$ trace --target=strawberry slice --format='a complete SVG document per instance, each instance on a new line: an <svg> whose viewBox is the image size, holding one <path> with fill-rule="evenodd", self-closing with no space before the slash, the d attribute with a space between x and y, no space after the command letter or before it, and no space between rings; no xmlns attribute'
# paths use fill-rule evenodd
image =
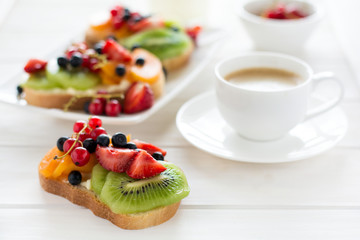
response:
<svg viewBox="0 0 360 240"><path fill-rule="evenodd" d="M151 155L155 152L161 152L163 156L165 156L167 152L164 150L158 147L146 142L141 141L137 139L132 140L132 142L136 144L137 148L142 149L149 153Z"/></svg>
<svg viewBox="0 0 360 240"><path fill-rule="evenodd" d="M150 154L143 150L140 150L139 152L131 163L129 167L126 172L129 176L136 179L140 179L149 178L154 176L166 170L166 168L159 162L154 159Z"/></svg>
<svg viewBox="0 0 360 240"><path fill-rule="evenodd" d="M141 82L134 82L127 91L125 95L124 104L124 112L129 114L139 112L145 110L149 108L153 105L154 101L154 96L153 92L148 84Z"/></svg>
<svg viewBox="0 0 360 240"><path fill-rule="evenodd" d="M122 148L104 147L97 147L96 151L96 155L99 162L101 166L110 171L122 173L120 172L124 172L128 169L129 165L138 153L136 150Z"/></svg>
<svg viewBox="0 0 360 240"><path fill-rule="evenodd" d="M192 39L195 43L197 39L200 32L201 32L202 28L203 27L196 25L198 26L196 26L189 28L186 29L186 32L191 39Z"/></svg>
<svg viewBox="0 0 360 240"><path fill-rule="evenodd" d="M29 59L27 63L24 68L25 72L30 73L34 73L45 69L47 64L47 62L43 60L37 59Z"/></svg>
<svg viewBox="0 0 360 240"><path fill-rule="evenodd" d="M122 62L130 62L132 59L130 52L126 49L120 45L114 40L112 39L108 39L105 43L103 49L102 48L102 53L106 54L109 60L117 61Z"/></svg>

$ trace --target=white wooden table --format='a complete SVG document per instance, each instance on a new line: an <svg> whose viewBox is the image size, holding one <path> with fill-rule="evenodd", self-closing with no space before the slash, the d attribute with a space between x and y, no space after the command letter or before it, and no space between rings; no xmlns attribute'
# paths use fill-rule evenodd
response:
<svg viewBox="0 0 360 240"><path fill-rule="evenodd" d="M173 101L145 122L132 126L106 126L110 134L119 130L160 146L168 151L168 159L182 167L186 174L191 188L191 193L183 202L175 217L160 226L138 231L123 230L106 221L93 215L89 210L72 204L63 198L46 193L41 188L38 180L37 165L48 149L54 145L58 137L70 133L73 122L37 114L0 103L0 239L208 239L342 239L360 239L360 127L360 96L357 81L360 81L360 54L359 49L360 35L355 33L359 28L359 21L354 19L360 8L356 1L332 1L322 2L328 14L299 57L310 63L316 71L331 70L340 77L346 88L345 98L341 105L349 120L349 131L342 141L332 150L313 158L292 163L274 164L254 164L235 162L215 157L199 150L182 138L175 125L175 117L178 110L185 101L198 94L213 88L213 69L216 62L234 53L251 50L251 43L233 12L233 1L218 1L212 9L213 22L231 27L233 34L223 45L190 87L181 92ZM109 1L81 0L76 1L64 0L47 1L43 0L1 0L0 5L0 82L20 72L28 57L44 57L62 42L86 28L90 16L100 10L106 10L117 2ZM130 6L146 9L147 5L140 1L128 1Z"/></svg>

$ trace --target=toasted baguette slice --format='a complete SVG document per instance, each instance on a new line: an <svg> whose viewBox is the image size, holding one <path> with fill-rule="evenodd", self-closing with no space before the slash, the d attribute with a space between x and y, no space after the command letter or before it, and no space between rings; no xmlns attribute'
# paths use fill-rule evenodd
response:
<svg viewBox="0 0 360 240"><path fill-rule="evenodd" d="M162 60L162 63L165 69L169 71L175 70L184 66L189 60L191 56L194 49L194 45L192 42L187 49L182 55L166 59Z"/></svg>
<svg viewBox="0 0 360 240"><path fill-rule="evenodd" d="M72 91L60 90L58 89L54 91L50 90L37 90L25 87L24 90L24 98L30 106L31 105L46 108L54 108L63 109L66 104L70 101L73 96L79 96L79 98L74 101L70 108L70 109L75 110L79 110L83 109L84 103L92 99L89 97L80 96L83 94L88 94L89 92L96 93L96 89L82 92L80 91ZM154 94L155 99L156 99L163 95L164 91L165 79L164 73L162 71L157 81L150 85L151 88ZM99 89L104 89L109 91L111 93L124 93L129 85L126 87L107 85L109 86L103 86Z"/></svg>
<svg viewBox="0 0 360 240"><path fill-rule="evenodd" d="M68 183L47 178L40 173L39 174L40 184L44 190L50 193L64 197L73 203L90 209L95 215L108 220L117 226L124 229L141 229L161 224L161 223L165 222L175 215L180 204L180 201L176 203L141 213L133 214L117 214L111 211L109 207L100 201L95 194L95 193L80 185L74 186Z"/></svg>
<svg viewBox="0 0 360 240"><path fill-rule="evenodd" d="M105 30L99 31L93 29L93 28L90 27L86 30L85 35L85 41L88 46L93 46L97 43L103 40L108 38L110 36L114 36L112 28L109 28Z"/></svg>

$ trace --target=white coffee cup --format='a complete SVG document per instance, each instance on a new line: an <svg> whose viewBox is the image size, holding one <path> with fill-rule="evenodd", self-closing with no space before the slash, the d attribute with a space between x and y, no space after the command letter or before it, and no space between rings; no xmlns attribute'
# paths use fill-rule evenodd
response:
<svg viewBox="0 0 360 240"><path fill-rule="evenodd" d="M278 53L264 52L252 52L229 58L218 63L215 69L216 79L216 86L217 106L222 116L229 125L240 135L248 139L260 141L266 141L279 139L301 122L330 110L338 104L342 98L344 90L342 84L328 72L315 74L309 65L303 61L294 57ZM242 69L255 68L278 68L279 69L297 74L303 80L298 84L289 88L278 90L271 90L267 91L247 89L232 83L225 79L227 75ZM309 109L309 101L317 84L326 80L327 81L336 81L340 90L338 96L313 109Z"/></svg>

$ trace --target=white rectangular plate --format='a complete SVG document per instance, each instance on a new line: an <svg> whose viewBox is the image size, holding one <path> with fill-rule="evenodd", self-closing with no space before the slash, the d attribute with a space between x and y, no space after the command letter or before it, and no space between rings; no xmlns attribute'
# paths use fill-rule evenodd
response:
<svg viewBox="0 0 360 240"><path fill-rule="evenodd" d="M122 114L118 117L110 117L102 116L103 122L108 124L125 125L135 124L143 121L149 117L161 108L177 95L180 91L190 84L191 82L208 63L221 41L226 35L226 31L218 29L205 29L199 36L197 47L193 53L188 64L179 70L169 73L165 86L165 94L155 101L154 105L148 110L134 114ZM0 101L6 103L24 108L31 111L36 111L43 114L47 114L55 117L74 121L87 118L89 115L81 111L70 111L66 112L59 109L49 109L32 106L27 104L26 101L17 97L16 87L20 82L20 77L24 74L20 73L15 79L10 79L0 86ZM48 59L60 55L59 50L49 55ZM58 48L63 51L70 43L69 42L62 48Z"/></svg>

